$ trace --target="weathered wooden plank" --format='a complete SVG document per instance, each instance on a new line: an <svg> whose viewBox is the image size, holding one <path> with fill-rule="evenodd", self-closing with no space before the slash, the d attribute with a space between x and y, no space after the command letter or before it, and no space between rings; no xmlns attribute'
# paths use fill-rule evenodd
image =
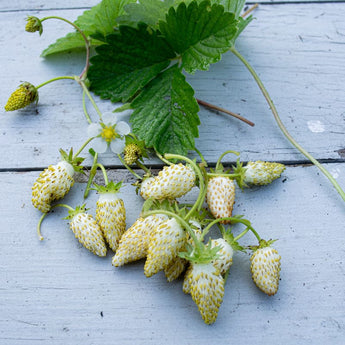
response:
<svg viewBox="0 0 345 345"><path fill-rule="evenodd" d="M264 296L251 282L249 270L249 255L236 253L217 322L212 326L205 326L190 296L183 294L180 281L168 284L161 273L147 280L143 273L143 261L117 269L111 266L111 253L104 259L95 257L77 243L65 220L66 210L57 209L44 220L42 231L46 240L39 242L35 228L41 214L30 205L30 188L38 173L0 173L3 196L0 200L1 217L0 266L0 343L8 345L30 344L132 344L203 344L236 343L275 344L324 344L331 340L333 344L342 344L345 334L345 321L344 308L345 294L343 216L344 204L314 167L288 167L281 178L269 186L238 192L234 213L245 214L262 237L280 239L274 244L282 256L281 286L275 297ZM127 223L131 224L137 216L142 202L134 192L134 187L127 183L121 193L127 208ZM84 185L78 182L64 201L72 205L81 204ZM329 164L328 168L338 177L339 183L345 184L345 164ZM86 203L93 214L97 195L91 193ZM255 244L254 237L249 236L244 244ZM195 197L194 191L186 199L192 201ZM124 176L120 170L110 176Z"/></svg>
<svg viewBox="0 0 345 345"><path fill-rule="evenodd" d="M0 11L16 11L20 10L24 11L26 10L30 11L35 10L65 9L72 9L81 8L86 9L98 4L101 0L78 0L68 1L68 3L57 0L49 0L45 1L39 0L29 0L25 1L21 0L13 0L15 1L8 2L2 1L0 4ZM263 0L259 1L250 1L246 3L251 4L257 3L262 4L268 4L277 3L282 4L291 2L295 3L302 2L300 3L317 2L340 2L343 0L331 0L327 1L321 0L283 0L285 1L277 0Z"/></svg>
<svg viewBox="0 0 345 345"><path fill-rule="evenodd" d="M238 49L253 65L269 90L287 128L300 144L320 159L344 159L344 112L343 83L341 76L345 74L343 59L345 51L345 23L342 16L345 9L344 3L328 4L301 4L262 6L255 13L256 20L251 23L238 42ZM207 72L200 72L187 78L196 91L196 96L204 100L238 112L255 122L256 126L252 128L225 115L218 115L204 108L200 110L201 125L197 146L209 161L214 162L220 153L228 149L241 150L243 160L258 159L287 161L304 159L280 133L260 92L249 74L236 58L229 53ZM86 138L87 123L83 118L80 88L69 81L61 81L41 88L39 106L8 114L1 110L0 122L1 130L0 143L1 169L43 167L58 160L58 148L79 147ZM0 90L2 105L21 80L27 80L35 84L60 75L79 74L83 65L83 54L67 54L63 57L53 57L44 60L38 57L41 51L52 41L71 30L66 24L58 21L47 23L42 37L23 32L25 20L24 13L11 13L1 13L0 63L3 69ZM81 10L66 10L58 13L73 20L80 14ZM117 160L110 154L106 154L103 161L107 164L118 164ZM114 109L112 104L100 101L102 111ZM43 15L56 13L47 11Z"/></svg>

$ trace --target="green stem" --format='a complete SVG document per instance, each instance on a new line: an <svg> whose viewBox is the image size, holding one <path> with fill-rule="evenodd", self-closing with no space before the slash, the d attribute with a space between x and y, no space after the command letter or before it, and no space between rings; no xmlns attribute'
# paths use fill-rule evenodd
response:
<svg viewBox="0 0 345 345"><path fill-rule="evenodd" d="M89 69L90 51L90 42L87 38L82 30L74 23L62 17L56 16L49 16L42 18L40 21L42 22L49 19L56 19L61 20L69 24L75 28L81 35L84 41L85 41L86 53L86 61L85 66L80 76L80 78L82 78L87 75L88 67Z"/></svg>
<svg viewBox="0 0 345 345"><path fill-rule="evenodd" d="M102 164L98 163L97 164L97 168L98 166L101 170L104 178L105 185L107 186L109 183L109 181L105 167Z"/></svg>
<svg viewBox="0 0 345 345"><path fill-rule="evenodd" d="M48 212L45 213L41 216L37 226L37 233L39 237L39 238L42 242L44 239L44 238L41 233L41 225L45 217L47 216ZM72 211L74 210L73 208L68 205L64 204L57 204L55 205L54 205L50 208L52 209L56 207L64 207Z"/></svg>
<svg viewBox="0 0 345 345"><path fill-rule="evenodd" d="M95 102L88 89L85 84L83 80L78 77L75 77L75 78L79 84L80 84L83 89L83 90L88 97L94 108L99 116L100 120L102 120L102 114L99 108Z"/></svg>
<svg viewBox="0 0 345 345"><path fill-rule="evenodd" d="M242 175L239 173L234 174L220 173L207 173L207 176L210 177L219 177L217 176L227 177L231 179L235 179L237 177Z"/></svg>
<svg viewBox="0 0 345 345"><path fill-rule="evenodd" d="M95 137L92 137L90 138L80 147L78 151L74 154L73 159L74 160L82 151Z"/></svg>
<svg viewBox="0 0 345 345"><path fill-rule="evenodd" d="M118 157L121 162L126 168L129 172L131 172L134 176L140 180L142 180L142 177L140 176L136 173L127 165L119 153L118 156Z"/></svg>
<svg viewBox="0 0 345 345"><path fill-rule="evenodd" d="M95 153L92 168L91 166L89 177L86 188L84 194L84 199L86 199L90 190L90 188L92 184L92 182L96 174L97 169L97 165L98 153Z"/></svg>
<svg viewBox="0 0 345 345"><path fill-rule="evenodd" d="M86 93L84 89L83 92L83 96L82 101L83 99L82 105L83 103L83 108L84 114L89 124L93 123L92 122L92 121L87 111L86 105L85 98Z"/></svg>
<svg viewBox="0 0 345 345"><path fill-rule="evenodd" d="M201 160L205 167L207 167L207 163L200 151L195 147L194 149L197 154L198 154L201 159Z"/></svg>
<svg viewBox="0 0 345 345"><path fill-rule="evenodd" d="M225 221L229 221L233 223L241 223L247 226L246 230L235 238L234 240L238 240L237 239L242 237L245 233L247 233L250 229L260 242L261 239L259 235L255 230L249 223L247 220L236 217L225 217L221 218L218 218L213 221L205 228L204 228L200 241L202 241L212 227L214 225L220 222Z"/></svg>
<svg viewBox="0 0 345 345"><path fill-rule="evenodd" d="M35 85L36 89L38 89L52 82L59 80L68 79L75 80L75 77L73 76L59 76L61 77L56 77L49 80L37 86L36 87Z"/></svg>
<svg viewBox="0 0 345 345"><path fill-rule="evenodd" d="M138 161L136 161L136 165L146 172L147 173L151 172L150 171L147 167Z"/></svg>
<svg viewBox="0 0 345 345"><path fill-rule="evenodd" d="M159 152L155 151L156 154L158 158L168 165L173 165L173 163L163 157Z"/></svg>
<svg viewBox="0 0 345 345"><path fill-rule="evenodd" d="M217 163L216 164L215 170L218 171L219 167L219 166L221 163L222 158L229 153L235 154L235 155L239 156L240 154L239 152L231 150L227 150L229 151L226 151L223 153L221 155L218 159Z"/></svg>
<svg viewBox="0 0 345 345"><path fill-rule="evenodd" d="M199 246L201 243L196 236L196 235L187 222L187 221L176 214L172 212L165 210L152 210L154 211L150 211L144 212L145 213L141 216L144 218L151 215L162 214L164 214L170 217L172 217L176 219L181 225L181 226L185 228L193 240L193 242L197 245L195 246Z"/></svg>
<svg viewBox="0 0 345 345"><path fill-rule="evenodd" d="M271 109L274 117L280 129L293 146L294 146L306 157L316 166L317 166L322 173L326 176L333 185L344 201L345 201L345 193L340 186L336 180L322 164L316 160L313 156L297 143L293 137L289 133L282 122L280 118L276 108L268 92L264 86L261 80L255 71L245 58L234 48L236 47L231 47L230 50L234 55L240 59L240 60L246 67L252 75L258 85Z"/></svg>
<svg viewBox="0 0 345 345"><path fill-rule="evenodd" d="M193 206L189 211L185 218L187 220L189 219L194 212L194 211L198 209L201 204L203 203L205 194L204 192L205 190L205 184L203 176L201 171L199 167L190 159L181 155L173 154L165 154L164 158L169 159L177 159L182 160L190 164L194 170L198 177L199 181L199 194L197 199Z"/></svg>

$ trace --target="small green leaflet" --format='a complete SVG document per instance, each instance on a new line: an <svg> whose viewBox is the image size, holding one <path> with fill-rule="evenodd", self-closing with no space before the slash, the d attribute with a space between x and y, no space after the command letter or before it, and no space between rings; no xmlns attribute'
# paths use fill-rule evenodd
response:
<svg viewBox="0 0 345 345"><path fill-rule="evenodd" d="M153 147L160 153L173 152L179 154L186 154L188 150L194 149L194 138L198 136L198 126L200 122L198 115L199 108L194 96L194 91L190 85L186 82L180 68L176 64L161 73L147 85L131 104L134 111L131 116L132 129L141 139L145 140L147 146Z"/></svg>
<svg viewBox="0 0 345 345"><path fill-rule="evenodd" d="M130 100L152 79L160 72L169 66L170 62L176 55L164 38L160 37L159 33L148 29L147 25L142 23L137 29L127 26L120 26L120 31L107 36L105 44L96 48L97 55L91 59L91 65L88 73L88 77L91 82L91 89L102 98L109 99L114 102L120 101L125 102Z"/></svg>
<svg viewBox="0 0 345 345"><path fill-rule="evenodd" d="M139 3L133 3L127 4L124 8L126 14L123 15L117 18L118 25L126 25L134 27L137 27L138 23L142 22L155 29L157 29L159 20L164 20L166 14L171 6L173 6L175 1L173 0L139 0Z"/></svg>
<svg viewBox="0 0 345 345"><path fill-rule="evenodd" d="M207 70L210 64L217 62L221 59L221 55L227 51L231 45L231 41L237 32L237 21L233 13L224 12L223 6L215 4L211 6L209 1L202 1L199 5L194 1L187 6L183 2L176 8L170 8L165 21L159 21L159 30L177 53L181 54L183 68L189 73L193 73L197 70Z"/></svg>
<svg viewBox="0 0 345 345"><path fill-rule="evenodd" d="M104 36L113 32L115 27L117 26L116 22L116 18L124 13L124 6L136 0L101 0L103 1L89 10L85 11L82 15L78 17L75 23L84 33L86 37L96 34ZM53 54L68 51L74 49L80 49L85 47L85 43L79 32L75 31L68 34L64 37L60 38L43 51L41 55L44 57ZM90 43L95 46L103 43L94 39Z"/></svg>

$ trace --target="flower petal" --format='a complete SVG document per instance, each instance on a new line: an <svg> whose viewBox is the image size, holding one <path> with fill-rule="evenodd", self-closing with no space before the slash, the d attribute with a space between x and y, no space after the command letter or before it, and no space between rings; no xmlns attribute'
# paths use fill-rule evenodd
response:
<svg viewBox="0 0 345 345"><path fill-rule="evenodd" d="M110 146L111 150L116 154L121 154L123 151L125 147L125 140L117 139L112 141L111 140Z"/></svg>
<svg viewBox="0 0 345 345"><path fill-rule="evenodd" d="M117 123L115 130L118 134L122 136L125 135L129 134L131 130L130 126L125 122L123 121L121 121Z"/></svg>
<svg viewBox="0 0 345 345"><path fill-rule="evenodd" d="M118 120L117 119L117 115L111 112L105 112L102 116L102 121L105 125L110 126L108 125L112 126L116 124Z"/></svg>
<svg viewBox="0 0 345 345"><path fill-rule="evenodd" d="M100 138L95 138L92 142L92 147L94 150L96 152L101 154L106 152L107 148L108 145L106 141L99 137Z"/></svg>
<svg viewBox="0 0 345 345"><path fill-rule="evenodd" d="M91 137L95 137L99 135L101 131L101 129L100 125L95 123L91 123L88 127L87 130L88 136Z"/></svg>

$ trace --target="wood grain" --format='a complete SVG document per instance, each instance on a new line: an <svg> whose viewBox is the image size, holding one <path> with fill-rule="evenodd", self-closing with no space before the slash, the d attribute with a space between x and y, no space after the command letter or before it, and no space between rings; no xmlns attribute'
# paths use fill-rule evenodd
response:
<svg viewBox="0 0 345 345"><path fill-rule="evenodd" d="M252 64L268 89L287 128L299 143L319 159L344 160L344 116L343 77L345 73L343 59L345 51L345 26L342 15L345 9L344 3L323 4L293 4L282 6L261 6L255 13L256 18L249 26L238 41L237 48ZM207 72L199 72L187 78L199 98L239 113L256 123L254 128L228 116L201 108L200 115L202 123L199 129L199 137L196 141L198 148L210 162L214 162L221 152L230 149L241 151L243 160L259 159L283 161L303 161L304 157L297 152L279 131L261 93L250 75L236 58L229 53ZM55 162L58 158L58 148L79 147L87 138L86 130L87 124L83 117L81 97L81 89L71 81L61 81L41 88L39 104L10 114L1 109L0 125L2 129L0 136L1 169L43 167ZM25 14L21 12L0 13L2 34L0 60L1 66L5 66L0 87L2 104L23 79L38 84L50 78L62 75L79 74L83 65L84 55L73 53L41 60L38 55L50 43L70 30L66 24L58 21L47 23L44 34L40 37L23 32ZM82 10L62 10L58 14L73 20L80 14ZM118 161L109 153L101 157L107 165L117 165ZM98 101L102 111L113 110L113 105L106 101ZM56 13L48 11L43 15ZM93 119L98 118L93 111Z"/></svg>
<svg viewBox="0 0 345 345"><path fill-rule="evenodd" d="M204 324L192 299L181 291L182 280L167 284L164 275L160 273L149 279L143 275L143 261L120 268L111 267L111 251L106 258L98 258L79 245L63 217L67 215L65 209L57 209L44 220L41 231L46 240L39 242L35 229L41 213L30 205L30 188L39 172L15 173L0 173L3 194L10 197L10 208L8 198L0 198L1 220L0 263L0 343L5 345L32 344L138 344L196 344L239 343L274 344L318 344L332 340L332 344L341 344L345 335L344 294L344 259L343 212L344 206L314 167L290 167L284 172L282 177L269 186L237 192L234 214L245 214L262 237L279 239L275 245L282 257L280 289L274 297L266 297L252 283L249 270L249 254L236 253L217 321L212 327ZM134 187L127 183L120 194L127 208L127 225L132 224L140 212L142 201L134 192ZM77 183L63 202L74 206L83 202L84 183ZM339 176L339 183L345 184L345 164L331 164L327 167ZM98 195L90 193L87 204L93 214ZM249 235L241 244L255 244L255 238ZM195 189L184 200L193 201L196 195ZM242 229L235 227L233 232L238 233ZM111 171L111 176L116 176L116 171Z"/></svg>

